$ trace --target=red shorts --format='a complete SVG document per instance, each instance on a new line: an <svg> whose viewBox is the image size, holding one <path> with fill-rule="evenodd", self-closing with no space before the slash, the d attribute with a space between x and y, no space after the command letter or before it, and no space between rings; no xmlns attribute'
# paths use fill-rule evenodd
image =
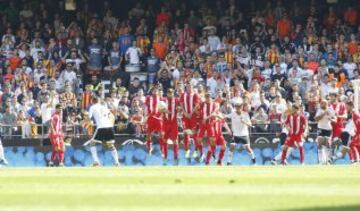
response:
<svg viewBox="0 0 360 211"><path fill-rule="evenodd" d="M157 133L163 132L163 121L161 119L157 119L153 117L149 117L147 120L147 133L149 134L155 132L159 132Z"/></svg>
<svg viewBox="0 0 360 211"><path fill-rule="evenodd" d="M332 138L341 138L341 135L343 131L343 128L338 126L335 126L333 129Z"/></svg>
<svg viewBox="0 0 360 211"><path fill-rule="evenodd" d="M218 136L217 134L216 139L216 145L219 146L223 146L226 142L223 136L222 135Z"/></svg>
<svg viewBox="0 0 360 211"><path fill-rule="evenodd" d="M164 125L163 126L165 134L164 137L166 141L168 139L173 140L177 140L178 138L178 127L176 119L175 121L164 121Z"/></svg>
<svg viewBox="0 0 360 211"><path fill-rule="evenodd" d="M215 136L215 131L214 124L208 123L206 124L201 124L199 128L198 137L198 138L202 138L201 139L205 137L205 136L209 138L213 138L217 136Z"/></svg>
<svg viewBox="0 0 360 211"><path fill-rule="evenodd" d="M350 147L360 147L360 135L355 135L352 139L350 145Z"/></svg>
<svg viewBox="0 0 360 211"><path fill-rule="evenodd" d="M197 129L198 125L198 121L195 115L194 117L190 118L185 118L184 116L183 121L184 130L193 129L191 130L196 129Z"/></svg>
<svg viewBox="0 0 360 211"><path fill-rule="evenodd" d="M300 135L290 135L290 137L289 135L285 141L285 145L289 146L290 147L295 147L295 143L301 143L302 141L302 136Z"/></svg>
<svg viewBox="0 0 360 211"><path fill-rule="evenodd" d="M58 148L62 149L64 146L64 141L62 136L55 136L51 134L49 136L51 144L53 148L53 149Z"/></svg>

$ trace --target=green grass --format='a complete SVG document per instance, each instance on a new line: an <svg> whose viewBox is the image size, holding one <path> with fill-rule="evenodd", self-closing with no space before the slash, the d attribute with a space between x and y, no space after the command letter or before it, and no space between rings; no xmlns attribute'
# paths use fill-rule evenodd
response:
<svg viewBox="0 0 360 211"><path fill-rule="evenodd" d="M106 168L0 168L0 210L120 210L220 210L268 210L311 210L315 209L328 210L360 210L360 166L293 166L283 167L278 166L274 167L138 167Z"/></svg>

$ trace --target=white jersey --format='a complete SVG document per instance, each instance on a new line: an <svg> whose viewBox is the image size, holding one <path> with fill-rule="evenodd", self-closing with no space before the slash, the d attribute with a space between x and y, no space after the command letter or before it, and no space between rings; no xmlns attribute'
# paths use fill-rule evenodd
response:
<svg viewBox="0 0 360 211"><path fill-rule="evenodd" d="M241 121L251 123L249 114L247 112L243 112L239 115L236 111L233 111L233 112L227 115L226 116L226 117L231 119L231 124L233 135L234 136L239 137L248 136L249 134L249 127Z"/></svg>
<svg viewBox="0 0 360 211"><path fill-rule="evenodd" d="M112 114L109 108L105 105L98 103L93 105L92 105L89 110L89 117L92 118L93 116L97 128L109 128L114 126L114 122L112 118Z"/></svg>
<svg viewBox="0 0 360 211"><path fill-rule="evenodd" d="M336 117L335 112L334 110L330 109L325 110L321 109L318 109L316 114L315 117L317 117L327 112L330 114L326 115L325 115L319 120L317 124L319 129L328 130L332 130L331 118L332 119Z"/></svg>
<svg viewBox="0 0 360 211"><path fill-rule="evenodd" d="M347 120L345 124L345 129L344 127L343 132L347 132L351 135L349 136L354 136L356 134L356 130L355 125L352 119L352 118L348 120Z"/></svg>
<svg viewBox="0 0 360 211"><path fill-rule="evenodd" d="M282 122L285 122L287 118L288 115L286 111L284 111L284 114L283 112L281 118ZM282 126L281 134L282 133L283 133L287 135L289 133L288 129L284 126Z"/></svg>

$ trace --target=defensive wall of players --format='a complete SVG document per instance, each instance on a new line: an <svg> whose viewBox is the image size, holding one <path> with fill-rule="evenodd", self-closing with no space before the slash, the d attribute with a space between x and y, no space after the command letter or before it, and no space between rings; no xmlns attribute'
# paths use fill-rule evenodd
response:
<svg viewBox="0 0 360 211"><path fill-rule="evenodd" d="M5 151L5 155L8 161L10 166L28 167L37 166L45 166L50 159L51 151L50 142L48 138L40 134L35 138L23 138L14 131L16 133L3 137L3 143ZM162 165L162 157L156 139L154 144L155 149L151 157L147 154L145 144L145 138L141 137L137 138L132 135L121 133L116 133L116 144L119 145L118 151L120 162L125 166L145 166ZM83 146L84 143L89 140L89 136L83 134L75 128L75 132L67 134L67 143L65 157L65 166L92 166L92 159L88 146ZM258 132L252 129L250 137L253 149L257 159L256 165L270 165L271 160L280 150L280 144L275 133L265 132ZM318 164L317 146L314 141L316 137L316 128L313 128L312 131L305 141L305 164ZM240 148L234 153L233 165L250 165L251 161L244 149ZM110 153L105 151L102 146L98 146L98 152L100 160L102 160L104 166L112 166L112 161ZM185 153L181 145L179 153L179 165L204 165L194 160L189 164L185 158ZM299 159L298 150L295 150L287 161L291 164L299 164ZM348 163L349 159L347 155L345 158L336 161L337 164ZM170 142L169 161L173 157ZM225 139L229 142L231 138L225 134ZM333 150L337 150L336 144ZM215 164L214 159L211 164ZM179 139L182 140L181 134Z"/></svg>

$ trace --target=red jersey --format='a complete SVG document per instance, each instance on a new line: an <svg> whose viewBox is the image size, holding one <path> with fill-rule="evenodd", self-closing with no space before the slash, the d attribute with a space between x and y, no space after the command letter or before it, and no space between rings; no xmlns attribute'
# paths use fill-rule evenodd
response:
<svg viewBox="0 0 360 211"><path fill-rule="evenodd" d="M62 128L62 119L59 114L55 113L54 113L51 118L51 126L52 130L50 132L51 136L61 136L63 135Z"/></svg>
<svg viewBox="0 0 360 211"><path fill-rule="evenodd" d="M222 135L222 129L224 125L225 121L224 119L218 119L216 120L215 121L215 126L214 124L215 130L215 134L217 137L221 137Z"/></svg>
<svg viewBox="0 0 360 211"><path fill-rule="evenodd" d="M356 134L359 134L360 132L360 114L356 112L352 112L352 119L354 123L356 130Z"/></svg>
<svg viewBox="0 0 360 211"><path fill-rule="evenodd" d="M201 124L207 118L206 123L208 124L213 122L213 120L211 119L207 119L209 116L215 112L217 108L217 104L214 102L209 103L205 102L202 102L200 105L200 114Z"/></svg>
<svg viewBox="0 0 360 211"><path fill-rule="evenodd" d="M346 108L345 104L341 102L336 102L338 103L334 103L330 104L330 106L335 112L336 116L340 116L344 116L346 113ZM339 126L343 127L345 118L340 118L338 117L337 120L337 122L332 126Z"/></svg>
<svg viewBox="0 0 360 211"><path fill-rule="evenodd" d="M167 103L167 108L170 113L166 114L165 116L165 120L167 121L171 121L176 122L177 120L177 108L179 105L179 100L177 98L173 97L174 98L165 98L165 102Z"/></svg>
<svg viewBox="0 0 360 211"><path fill-rule="evenodd" d="M289 128L289 135L296 136L300 136L304 133L305 129L306 121L305 117L301 114L291 114L290 116L289 114L285 122L285 123Z"/></svg>
<svg viewBox="0 0 360 211"><path fill-rule="evenodd" d="M180 103L183 104L185 112L188 113L194 112L193 111L195 107L199 102L199 96L197 94L193 93L190 94L185 92L180 98Z"/></svg>
<svg viewBox="0 0 360 211"><path fill-rule="evenodd" d="M145 104L147 109L147 113L148 117L152 117L157 119L161 119L162 117L162 116L158 109L158 103L163 100L162 99L160 96L147 96L145 102Z"/></svg>

